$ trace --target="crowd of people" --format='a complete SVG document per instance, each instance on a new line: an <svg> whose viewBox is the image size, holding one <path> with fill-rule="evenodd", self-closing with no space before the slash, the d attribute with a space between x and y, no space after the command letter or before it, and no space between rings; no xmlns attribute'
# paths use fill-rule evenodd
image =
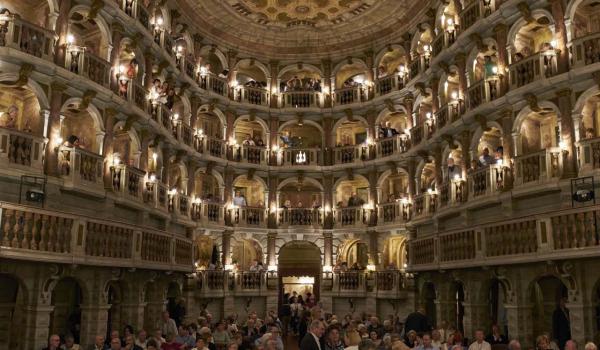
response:
<svg viewBox="0 0 600 350"><path fill-rule="evenodd" d="M300 79L298 76L294 76L294 77L286 82L281 82L280 90L284 92L309 91L322 92L321 81L317 79L309 78Z"/></svg>
<svg viewBox="0 0 600 350"><path fill-rule="evenodd" d="M519 340L511 340L504 334L499 326L494 324L487 335L483 329L475 329L472 340L467 339L459 329L442 321L437 327L433 327L423 308L411 313L404 319L391 314L382 321L375 315L352 313L339 318L334 314L326 313L314 294L308 292L304 296L295 291L284 294L279 312L270 309L262 320L255 311L249 311L244 319L235 314L220 320L215 320L209 312L203 311L197 321L185 323L185 309L172 310L173 315L167 311L163 312L152 331L125 326L122 333L114 329L107 336L97 335L89 350L266 350L284 350L285 339L296 337L300 350L496 350L522 350ZM577 350L577 345L571 336L569 311L562 298L552 316L552 337L548 333L538 336L534 345L526 349L535 350ZM48 346L43 350L77 350L82 348L75 343L75 338L68 334L63 337L54 334L49 337ZM597 350L596 345L590 342L585 345L585 350ZM257 272L260 268L258 263L253 266Z"/></svg>

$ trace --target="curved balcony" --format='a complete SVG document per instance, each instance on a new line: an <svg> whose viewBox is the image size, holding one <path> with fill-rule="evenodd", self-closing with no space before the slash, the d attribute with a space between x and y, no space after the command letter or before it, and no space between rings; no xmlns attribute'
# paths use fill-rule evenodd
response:
<svg viewBox="0 0 600 350"><path fill-rule="evenodd" d="M30 55L52 62L54 57L54 47L56 36L52 31L39 27L20 18L13 16L7 18L3 18L0 22L0 46L10 47Z"/></svg>
<svg viewBox="0 0 600 350"><path fill-rule="evenodd" d="M323 221L323 210L319 208L278 208L278 227L283 228L295 227L299 226L304 227L310 227L317 228L322 227Z"/></svg>
<svg viewBox="0 0 600 350"><path fill-rule="evenodd" d="M104 194L103 173L103 168L104 158L100 155L90 152L80 148L61 146L59 148L59 172L64 182L63 186L68 189L88 192L92 194Z"/></svg>
<svg viewBox="0 0 600 350"><path fill-rule="evenodd" d="M47 140L39 136L35 136L28 132L19 131L15 129L0 127L0 166L5 169L12 171L10 172L42 175L43 171L43 154Z"/></svg>

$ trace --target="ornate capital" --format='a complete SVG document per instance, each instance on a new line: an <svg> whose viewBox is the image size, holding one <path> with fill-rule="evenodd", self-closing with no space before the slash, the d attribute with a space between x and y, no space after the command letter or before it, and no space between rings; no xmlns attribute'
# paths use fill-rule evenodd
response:
<svg viewBox="0 0 600 350"><path fill-rule="evenodd" d="M105 5L103 0L93 0L90 6L90 9L88 13L88 18L91 19L95 19L100 11L104 8Z"/></svg>
<svg viewBox="0 0 600 350"><path fill-rule="evenodd" d="M389 99L385 99L384 102L388 110L393 113L397 111L396 110L394 103L391 99L387 98Z"/></svg>
<svg viewBox="0 0 600 350"><path fill-rule="evenodd" d="M559 97L569 97L569 99L572 95L572 90L569 88L565 88L556 92L556 96Z"/></svg>
<svg viewBox="0 0 600 350"><path fill-rule="evenodd" d="M489 130L489 127L487 125L487 117L481 114L478 114L474 116L475 120L478 124L479 124L482 129L482 130L487 131Z"/></svg>
<svg viewBox="0 0 600 350"><path fill-rule="evenodd" d="M524 99L527 101L528 105L532 111L537 112L538 112L542 109L539 106L537 97L535 94L531 93L527 93L524 95Z"/></svg>
<svg viewBox="0 0 600 350"><path fill-rule="evenodd" d="M18 78L13 82L9 82L8 84L10 85L14 85L18 87L22 87L22 86L26 85L33 71L34 67L34 66L28 63L25 63L21 65L18 75Z"/></svg>
<svg viewBox="0 0 600 350"><path fill-rule="evenodd" d="M83 95L81 99L82 99L81 103L79 106L80 110L84 110L88 108L92 100L96 97L97 93L96 91L90 90L86 90Z"/></svg>
<svg viewBox="0 0 600 350"><path fill-rule="evenodd" d="M527 2L522 2L516 5L523 19L528 23L534 22L535 20L531 14L531 10Z"/></svg>

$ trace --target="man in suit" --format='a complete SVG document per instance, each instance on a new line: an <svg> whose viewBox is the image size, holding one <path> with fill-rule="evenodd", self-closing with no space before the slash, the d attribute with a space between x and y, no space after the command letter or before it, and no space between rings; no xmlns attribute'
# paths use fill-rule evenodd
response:
<svg viewBox="0 0 600 350"><path fill-rule="evenodd" d="M322 350L321 342L321 338L324 332L325 328L322 322L318 319L312 321L310 325L309 332L305 335L300 344L300 350Z"/></svg>
<svg viewBox="0 0 600 350"><path fill-rule="evenodd" d="M565 343L571 339L570 316L569 310L566 306L566 299L564 297L560 299L556 309L553 314L552 320L553 332L553 336L556 340L560 349L564 349Z"/></svg>

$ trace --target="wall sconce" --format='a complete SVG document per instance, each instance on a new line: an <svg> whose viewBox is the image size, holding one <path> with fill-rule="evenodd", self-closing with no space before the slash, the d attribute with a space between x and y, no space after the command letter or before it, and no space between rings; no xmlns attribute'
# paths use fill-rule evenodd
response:
<svg viewBox="0 0 600 350"><path fill-rule="evenodd" d="M333 272L333 269L331 265L324 265L322 268L322 272L326 273L330 273Z"/></svg>
<svg viewBox="0 0 600 350"><path fill-rule="evenodd" d="M66 37L66 41L67 45L73 45L75 41L75 39L73 35L73 34L68 33Z"/></svg>
<svg viewBox="0 0 600 350"><path fill-rule="evenodd" d="M200 66L199 71L201 76L203 77L207 75L208 73L208 69L204 66Z"/></svg>
<svg viewBox="0 0 600 350"><path fill-rule="evenodd" d="M177 194L177 190L178 189L174 188L170 190L169 190L168 194L170 195L168 196L175 196Z"/></svg>
<svg viewBox="0 0 600 350"><path fill-rule="evenodd" d="M452 91L451 94L451 99L454 100L458 100L458 92L456 91Z"/></svg>
<svg viewBox="0 0 600 350"><path fill-rule="evenodd" d="M270 265L267 267L267 271L270 272L276 272L277 270L277 266L275 265Z"/></svg>
<svg viewBox="0 0 600 350"><path fill-rule="evenodd" d="M554 49L557 47L557 42L554 38L553 40L551 40L550 44L553 50Z"/></svg>
<svg viewBox="0 0 600 350"><path fill-rule="evenodd" d="M121 161L119 155L117 154L113 154L112 161L112 166L115 167L119 165Z"/></svg>
<svg viewBox="0 0 600 350"><path fill-rule="evenodd" d="M428 194L431 195L436 195L437 193L437 191L431 188L430 187L427 191Z"/></svg>
<svg viewBox="0 0 600 350"><path fill-rule="evenodd" d="M366 266L367 271L372 272L376 271L376 266L374 264L370 264Z"/></svg>
<svg viewBox="0 0 600 350"><path fill-rule="evenodd" d="M398 76L402 77L403 79L406 74L406 68L404 64L401 64L399 67Z"/></svg>
<svg viewBox="0 0 600 350"><path fill-rule="evenodd" d="M151 175L150 173L149 180L149 181L153 183L156 182L156 175L152 173Z"/></svg>
<svg viewBox="0 0 600 350"><path fill-rule="evenodd" d="M567 146L566 142L562 141L560 141L559 144L559 148L564 152L568 151L567 150Z"/></svg>
<svg viewBox="0 0 600 350"><path fill-rule="evenodd" d="M226 264L224 267L224 270L227 271L232 271L234 269L234 265L230 264Z"/></svg>

